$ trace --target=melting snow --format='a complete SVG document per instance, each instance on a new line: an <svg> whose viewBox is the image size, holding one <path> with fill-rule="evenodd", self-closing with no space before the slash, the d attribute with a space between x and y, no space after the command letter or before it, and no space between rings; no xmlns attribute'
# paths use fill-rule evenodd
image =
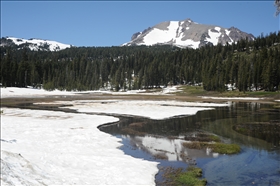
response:
<svg viewBox="0 0 280 186"><path fill-rule="evenodd" d="M51 91L47 91L43 89L24 88L11 87L7 87L9 88L1 88L1 98L12 97L32 97L36 96L36 97L40 96L55 95L73 95L76 93L74 92L61 91L57 90Z"/></svg>
<svg viewBox="0 0 280 186"><path fill-rule="evenodd" d="M60 185L64 184L71 185L77 184L86 185L154 185L155 174L158 172L157 163L135 158L124 154L118 147L121 145L116 138L106 133L100 131L96 126L106 123L119 121L116 117L68 113L49 111L27 110L4 108L4 112L1 116L1 138L7 141L11 139L16 139L17 143L8 143L1 140L1 185Z"/></svg>
<svg viewBox="0 0 280 186"><path fill-rule="evenodd" d="M208 107L214 107L229 106L229 103L207 103L191 102L169 101L132 101L120 100L122 101L116 100L77 100L73 101L68 101L66 102L60 101L56 103L61 104L70 104L74 106L66 107L77 110L80 112L104 113L109 114L118 114L127 115L140 116L149 118L154 119L164 119L176 116L187 115L194 115L199 111L213 109ZM45 104L43 103L36 103L39 104Z"/></svg>
<svg viewBox="0 0 280 186"><path fill-rule="evenodd" d="M158 92L146 93L146 90L133 90L125 92L121 92L103 91L99 90L93 91L61 91L57 90L51 91L47 91L43 89L27 88L9 87L5 88L1 88L1 98L14 97L26 97L41 96L41 97L54 95L59 96L67 96L81 94L85 93L88 94L105 94L120 95L137 94L139 93L147 95L156 95L167 94L177 92L181 90L177 90L178 86L169 86L165 88L163 88L161 92Z"/></svg>
<svg viewBox="0 0 280 186"><path fill-rule="evenodd" d="M118 121L118 118L110 116L94 115L90 115L78 113L67 113L55 111L46 111L23 109L1 108L4 112L1 115L1 185L69 185L77 184L82 185L155 185L155 175L158 171L156 162L153 162L135 158L124 154L118 147L121 145L116 138L106 133L99 131L98 126L104 124ZM150 101L100 100L96 101L92 100L75 100L77 101L64 102L68 104L73 104L72 109L76 109L81 112L91 112L123 114L147 117L154 119L162 119L175 116L184 115L190 115L202 110L211 109L210 107L223 106L228 106L229 103L216 104L212 103L178 102L180 101ZM61 95L74 94L70 92L49 92L35 89L1 88L1 94L7 97L11 94L21 95L35 96L51 94L60 94ZM147 145L157 141L151 140L142 142ZM171 154L169 159L175 159Z"/></svg>

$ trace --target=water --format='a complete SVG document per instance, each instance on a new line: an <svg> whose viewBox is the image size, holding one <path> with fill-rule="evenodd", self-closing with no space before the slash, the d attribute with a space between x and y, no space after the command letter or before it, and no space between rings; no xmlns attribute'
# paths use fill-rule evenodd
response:
<svg viewBox="0 0 280 186"><path fill-rule="evenodd" d="M270 152L263 150L258 150L253 148L249 148L245 146L241 146L242 150L241 154L228 156L224 155L218 158L209 160L210 159L204 159L202 158L197 160L197 166L203 169L204 175L208 182L208 185L265 185L279 185L280 183L279 151Z"/></svg>
<svg viewBox="0 0 280 186"><path fill-rule="evenodd" d="M194 116L166 119L168 120L152 120L136 117L122 117L120 122L116 125L104 126L99 129L112 134L121 139L123 144L120 148L126 153L134 157L159 162L159 172L156 177L156 183L162 182L162 168L170 166L177 168L185 168L190 165L195 165L203 169L203 177L207 179L209 185L280 185L280 156L279 133L278 128L268 129L261 134L252 133L252 137L238 133L233 130L233 126L250 122L264 122L280 120L279 111L273 110L272 105L256 103L235 103L229 107L217 108L213 110L199 112ZM226 155L214 153L208 150L202 150L188 149L182 146L185 137L196 136L201 132L205 132L217 135L226 143L236 143L240 145L242 150L241 153L234 155ZM129 127L136 133L127 132Z"/></svg>

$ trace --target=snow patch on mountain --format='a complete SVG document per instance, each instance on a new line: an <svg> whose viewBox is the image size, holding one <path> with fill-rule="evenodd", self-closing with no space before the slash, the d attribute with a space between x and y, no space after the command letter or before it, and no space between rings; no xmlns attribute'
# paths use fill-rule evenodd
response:
<svg viewBox="0 0 280 186"><path fill-rule="evenodd" d="M219 40L219 38L221 35L222 34L217 30L220 30L220 28L219 27L215 27L215 29L213 30L209 29L208 32L208 36L209 34L210 38L206 38L206 41L213 43L213 45L217 45ZM216 28L219 28L219 29L216 30Z"/></svg>
<svg viewBox="0 0 280 186"><path fill-rule="evenodd" d="M184 41L177 39L176 41L176 45L180 47L184 48L184 46L187 46L195 49L199 48L199 46L200 42L198 41L193 41L192 39L188 39Z"/></svg>

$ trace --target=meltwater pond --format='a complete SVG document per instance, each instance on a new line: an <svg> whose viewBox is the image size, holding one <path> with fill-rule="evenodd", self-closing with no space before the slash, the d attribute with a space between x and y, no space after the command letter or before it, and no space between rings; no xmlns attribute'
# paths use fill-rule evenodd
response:
<svg viewBox="0 0 280 186"><path fill-rule="evenodd" d="M185 168L191 165L195 165L203 170L203 178L207 179L207 185L280 185L280 146L279 142L280 138L279 132L280 112L270 104L262 104L254 102L250 103L241 103L235 102L229 107L217 108L213 110L202 111L193 116L189 116L162 120L153 120L137 117L121 117L121 120L117 124L100 126L100 130L111 134L121 139L123 145L120 147L125 153L137 158L142 158L147 160L159 162L159 172L156 177L156 183L160 185L163 173L162 168L171 166L176 168L180 167ZM191 137L198 137L201 132L213 134L218 136L226 143L235 143L241 145L241 153L234 155L225 155L211 152L209 149L205 150L188 149L182 146L182 142ZM276 124L269 125L261 132L252 124L267 124L269 121ZM246 125L250 123L246 129L247 134L235 131L236 126Z"/></svg>

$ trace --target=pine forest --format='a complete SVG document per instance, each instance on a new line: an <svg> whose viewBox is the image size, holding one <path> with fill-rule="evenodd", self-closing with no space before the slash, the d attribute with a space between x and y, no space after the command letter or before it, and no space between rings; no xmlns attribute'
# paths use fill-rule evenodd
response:
<svg viewBox="0 0 280 186"><path fill-rule="evenodd" d="M271 33L266 36L259 36L253 41L241 40L231 45L204 46L198 49L185 48L185 49L167 45L147 46L126 46L104 47L73 47L63 50L54 52L46 51L32 51L26 47L19 49L16 47L1 47L1 61L0 82L3 87L41 87L47 90L52 90L56 89L69 91L74 90L82 91L87 90L97 90L104 89L117 91L156 88L164 86L186 84L202 86L206 91L228 91L229 85L238 91L279 91L280 87L280 32L276 33Z"/></svg>

